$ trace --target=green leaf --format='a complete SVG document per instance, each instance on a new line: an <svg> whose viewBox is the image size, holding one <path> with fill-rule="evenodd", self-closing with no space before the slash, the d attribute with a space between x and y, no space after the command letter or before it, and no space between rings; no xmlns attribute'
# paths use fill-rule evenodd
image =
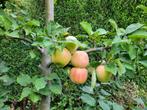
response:
<svg viewBox="0 0 147 110"><path fill-rule="evenodd" d="M117 36L123 36L125 34L125 30L122 28L118 28L117 31Z"/></svg>
<svg viewBox="0 0 147 110"><path fill-rule="evenodd" d="M96 100L91 96L87 94L82 94L80 98L81 98L83 102L91 106L95 106L96 104Z"/></svg>
<svg viewBox="0 0 147 110"><path fill-rule="evenodd" d="M113 102L112 106L113 108L113 110L124 110L124 108L120 105L116 103Z"/></svg>
<svg viewBox="0 0 147 110"><path fill-rule="evenodd" d="M45 41L39 42L33 42L32 46L37 46L47 48L52 48L54 46L53 42L50 42L46 40Z"/></svg>
<svg viewBox="0 0 147 110"><path fill-rule="evenodd" d="M51 91L50 93L49 85L48 85L44 88L39 90L39 92L41 95L45 95L46 96L50 95Z"/></svg>
<svg viewBox="0 0 147 110"><path fill-rule="evenodd" d="M1 61L0 64L0 73L3 73L8 72L9 68L5 65L5 62Z"/></svg>
<svg viewBox="0 0 147 110"><path fill-rule="evenodd" d="M66 48L71 52L76 51L76 50L79 46L79 42L77 41L67 41L64 43Z"/></svg>
<svg viewBox="0 0 147 110"><path fill-rule="evenodd" d="M28 26L24 26L23 28L25 32L25 35L30 35L28 34L32 33L32 28Z"/></svg>
<svg viewBox="0 0 147 110"><path fill-rule="evenodd" d="M139 8L143 10L145 14L146 12L147 14L147 7L143 5L138 5L137 8Z"/></svg>
<svg viewBox="0 0 147 110"><path fill-rule="evenodd" d="M126 71L125 67L119 59L116 60L118 67L118 72L120 76L126 72Z"/></svg>
<svg viewBox="0 0 147 110"><path fill-rule="evenodd" d="M99 100L105 100L107 98L105 96L101 95L99 95Z"/></svg>
<svg viewBox="0 0 147 110"><path fill-rule="evenodd" d="M11 109L10 106L6 105L5 105L0 109L5 110L10 110Z"/></svg>
<svg viewBox="0 0 147 110"><path fill-rule="evenodd" d="M56 5L57 1L58 0L54 0L54 5Z"/></svg>
<svg viewBox="0 0 147 110"><path fill-rule="evenodd" d="M117 23L112 19L109 20L109 21L113 28L117 31L118 29Z"/></svg>
<svg viewBox="0 0 147 110"><path fill-rule="evenodd" d="M6 36L17 38L19 38L19 31L14 31L10 33L6 32L6 34L5 32Z"/></svg>
<svg viewBox="0 0 147 110"><path fill-rule="evenodd" d="M45 87L47 83L44 78L37 78L33 79L35 81L32 82L38 92L40 89L46 88Z"/></svg>
<svg viewBox="0 0 147 110"><path fill-rule="evenodd" d="M29 98L33 103L37 103L41 98L40 96L32 92L29 96Z"/></svg>
<svg viewBox="0 0 147 110"><path fill-rule="evenodd" d="M125 63L124 62L124 66L128 69L134 71L134 67L133 64Z"/></svg>
<svg viewBox="0 0 147 110"><path fill-rule="evenodd" d="M26 25L31 26L40 26L40 22L36 20L33 19L33 20L27 22Z"/></svg>
<svg viewBox="0 0 147 110"><path fill-rule="evenodd" d="M15 80L7 75L4 75L0 77L0 81L1 81L5 84L3 85L7 85L7 86L12 84Z"/></svg>
<svg viewBox="0 0 147 110"><path fill-rule="evenodd" d="M124 39L126 38L122 39L118 36L117 36L113 39L112 44L123 43L129 43L132 42L128 39Z"/></svg>
<svg viewBox="0 0 147 110"><path fill-rule="evenodd" d="M5 31L4 30L0 28L0 36L5 36Z"/></svg>
<svg viewBox="0 0 147 110"><path fill-rule="evenodd" d="M32 51L29 52L31 58L34 59L36 56L36 54Z"/></svg>
<svg viewBox="0 0 147 110"><path fill-rule="evenodd" d="M80 22L81 27L89 34L87 35L92 35L93 34L92 27L90 23L86 22L82 21L84 22Z"/></svg>
<svg viewBox="0 0 147 110"><path fill-rule="evenodd" d="M12 19L4 13L3 12L4 16L3 14L2 16L0 12L0 24L3 28L4 27L5 30L7 31L12 28L12 20L11 22Z"/></svg>
<svg viewBox="0 0 147 110"><path fill-rule="evenodd" d="M20 99L20 101L24 99L22 98L28 97L31 93L32 92L31 88L27 87L23 88L19 101Z"/></svg>
<svg viewBox="0 0 147 110"><path fill-rule="evenodd" d="M118 74L117 73L117 69L118 69L116 65L112 63L108 64L106 66L106 71L112 73L114 75Z"/></svg>
<svg viewBox="0 0 147 110"><path fill-rule="evenodd" d="M139 61L139 63L143 65L145 67L147 67L147 60L142 60L144 61Z"/></svg>
<svg viewBox="0 0 147 110"><path fill-rule="evenodd" d="M147 51L145 51L144 54L144 56L147 56Z"/></svg>
<svg viewBox="0 0 147 110"><path fill-rule="evenodd" d="M0 107L1 109L4 105L4 104L3 100L0 100Z"/></svg>
<svg viewBox="0 0 147 110"><path fill-rule="evenodd" d="M96 79L97 79L96 75L96 71L93 71L92 73L91 82L91 86L93 89L96 85Z"/></svg>
<svg viewBox="0 0 147 110"><path fill-rule="evenodd" d="M0 98L1 99L6 96L8 96L6 95L10 93L10 90L8 89L2 89L4 88L0 89L0 95L1 93Z"/></svg>
<svg viewBox="0 0 147 110"><path fill-rule="evenodd" d="M140 98L135 98L137 99L133 99L137 102L138 105L142 104L140 105L144 105L144 101Z"/></svg>
<svg viewBox="0 0 147 110"><path fill-rule="evenodd" d="M102 95L107 96L108 96L112 95L103 89L100 90L102 91L100 91Z"/></svg>
<svg viewBox="0 0 147 110"><path fill-rule="evenodd" d="M17 79L17 83L21 85L22 86L26 86L31 83L31 77L29 75L25 74L22 74L18 76Z"/></svg>
<svg viewBox="0 0 147 110"><path fill-rule="evenodd" d="M90 94L94 94L93 88L88 86L85 86L81 88L82 90L83 91Z"/></svg>
<svg viewBox="0 0 147 110"><path fill-rule="evenodd" d="M19 29L20 26L17 24L17 21L13 19L12 22L12 27L11 28L13 31Z"/></svg>
<svg viewBox="0 0 147 110"><path fill-rule="evenodd" d="M47 79L50 80L59 79L59 75L58 77L57 73L53 73L49 74Z"/></svg>
<svg viewBox="0 0 147 110"><path fill-rule="evenodd" d="M110 110L111 109L109 105L109 104L106 103L102 100L100 100L98 101L100 106L102 109L103 110Z"/></svg>
<svg viewBox="0 0 147 110"><path fill-rule="evenodd" d="M133 45L129 45L128 53L131 59L132 60L136 58L136 50L134 46Z"/></svg>
<svg viewBox="0 0 147 110"><path fill-rule="evenodd" d="M108 31L104 30L106 29L100 28L96 30L97 33L98 31L99 35L104 35L108 33Z"/></svg>
<svg viewBox="0 0 147 110"><path fill-rule="evenodd" d="M144 38L147 39L147 31L143 30L138 30L128 36L129 38L134 39L140 39Z"/></svg>
<svg viewBox="0 0 147 110"><path fill-rule="evenodd" d="M55 94L61 94L62 92L62 86L61 85L57 85L53 84L49 86L49 88L51 91L52 92Z"/></svg>
<svg viewBox="0 0 147 110"><path fill-rule="evenodd" d="M68 31L70 29L68 28L64 28L60 25L59 24L52 21L48 23L46 30L46 32L49 37L53 37L58 36L61 34L62 34Z"/></svg>
<svg viewBox="0 0 147 110"><path fill-rule="evenodd" d="M119 28L116 22L112 19L109 20L109 21L113 28L116 30L117 36L121 36L125 34L125 30L123 28Z"/></svg>
<svg viewBox="0 0 147 110"><path fill-rule="evenodd" d="M139 29L144 25L139 23L135 23L130 25L126 28L125 33L128 34L132 33Z"/></svg>

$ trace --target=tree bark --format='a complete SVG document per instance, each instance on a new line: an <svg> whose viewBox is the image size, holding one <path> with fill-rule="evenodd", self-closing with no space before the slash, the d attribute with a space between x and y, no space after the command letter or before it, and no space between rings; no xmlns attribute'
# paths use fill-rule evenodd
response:
<svg viewBox="0 0 147 110"><path fill-rule="evenodd" d="M41 106L40 110L50 110L51 97L49 96L43 96L41 102Z"/></svg>
<svg viewBox="0 0 147 110"><path fill-rule="evenodd" d="M51 62L51 58L48 56L47 49L42 49L42 59L40 67L42 71L42 73L46 76L51 73L51 68L48 68L48 66ZM52 96L49 95L47 96L42 96L40 107L40 110L50 110L50 106L51 98L50 97ZM49 82L48 83L49 85Z"/></svg>
<svg viewBox="0 0 147 110"><path fill-rule="evenodd" d="M46 14L46 22L53 21L54 19L54 0L45 0Z"/></svg>
<svg viewBox="0 0 147 110"><path fill-rule="evenodd" d="M42 70L42 73L46 76L51 73L51 68L48 68L49 64L51 63L51 59L48 55L48 50L44 48L42 50L42 61L40 66ZM53 21L54 19L54 0L45 0L46 15L46 26L49 21ZM43 96L41 100L40 109L41 110L50 110L51 96L49 95L47 96ZM49 81L48 84L50 83Z"/></svg>

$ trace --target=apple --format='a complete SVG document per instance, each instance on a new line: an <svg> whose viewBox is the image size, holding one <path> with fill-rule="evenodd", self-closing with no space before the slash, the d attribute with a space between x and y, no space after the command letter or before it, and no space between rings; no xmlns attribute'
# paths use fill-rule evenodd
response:
<svg viewBox="0 0 147 110"><path fill-rule="evenodd" d="M53 55L51 57L53 63L62 65L64 67L65 66L70 62L71 58L71 53L65 48L62 50L57 49Z"/></svg>
<svg viewBox="0 0 147 110"><path fill-rule="evenodd" d="M72 53L74 53L78 48L79 47L78 44L79 43L77 39L75 39L77 38L73 36L69 36L65 38L67 42L66 41L66 45L65 43L67 49Z"/></svg>
<svg viewBox="0 0 147 110"><path fill-rule="evenodd" d="M67 42L68 41L77 41L77 38L73 36L69 36L65 38Z"/></svg>
<svg viewBox="0 0 147 110"><path fill-rule="evenodd" d="M85 68L89 63L89 59L88 54L84 51L77 51L73 53L71 60L72 65L76 67Z"/></svg>
<svg viewBox="0 0 147 110"><path fill-rule="evenodd" d="M72 82L76 83L77 84L82 84L86 82L88 76L88 72L86 68L79 68L73 67L70 71L70 75L69 75Z"/></svg>
<svg viewBox="0 0 147 110"><path fill-rule="evenodd" d="M99 81L102 82L107 82L111 79L112 73L106 71L105 66L106 65L99 65L96 69L97 76Z"/></svg>

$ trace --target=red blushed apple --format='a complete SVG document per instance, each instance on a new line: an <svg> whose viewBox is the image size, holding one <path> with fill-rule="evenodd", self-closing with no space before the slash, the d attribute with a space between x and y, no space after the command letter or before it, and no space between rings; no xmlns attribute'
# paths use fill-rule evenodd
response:
<svg viewBox="0 0 147 110"><path fill-rule="evenodd" d="M89 63L89 58L87 53L83 51L77 51L73 53L71 60L72 65L76 67L85 68Z"/></svg>
<svg viewBox="0 0 147 110"><path fill-rule="evenodd" d="M70 62L71 58L71 54L65 47L62 51L60 50L56 50L56 52L52 55L51 59L52 57L52 61L53 63L62 65L64 67L65 66Z"/></svg>
<svg viewBox="0 0 147 110"><path fill-rule="evenodd" d="M108 82L111 78L112 74L111 73L106 71L105 66L106 65L99 65L96 69L98 80L101 82Z"/></svg>
<svg viewBox="0 0 147 110"><path fill-rule="evenodd" d="M77 68L75 67L70 70L70 75L69 75L72 82L76 83L77 84L82 84L86 82L88 76L88 72L87 69L83 68Z"/></svg>

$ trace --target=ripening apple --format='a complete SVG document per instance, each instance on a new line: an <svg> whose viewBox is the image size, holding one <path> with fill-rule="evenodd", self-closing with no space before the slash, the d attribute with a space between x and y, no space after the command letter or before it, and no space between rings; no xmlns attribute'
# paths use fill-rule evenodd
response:
<svg viewBox="0 0 147 110"><path fill-rule="evenodd" d="M72 36L68 36L67 38L66 36L66 42L67 40L66 44L66 48L72 53L74 53L78 48L79 47L77 42L79 41L75 38L77 37Z"/></svg>
<svg viewBox="0 0 147 110"><path fill-rule="evenodd" d="M69 36L65 38L67 42L68 41L77 41L77 38L73 36Z"/></svg>
<svg viewBox="0 0 147 110"><path fill-rule="evenodd" d="M63 50L59 50L59 49L55 51L55 52L51 57L53 63L62 65L64 67L65 66L70 62L71 58L71 54L65 47Z"/></svg>
<svg viewBox="0 0 147 110"><path fill-rule="evenodd" d="M85 68L89 63L89 59L88 54L84 51L77 51L73 53L71 60L72 65L76 67Z"/></svg>
<svg viewBox="0 0 147 110"><path fill-rule="evenodd" d="M107 82L111 79L112 73L106 71L105 66L106 65L99 65L96 69L98 80L101 82Z"/></svg>
<svg viewBox="0 0 147 110"><path fill-rule="evenodd" d="M77 84L82 84L86 82L88 76L88 72L86 68L78 68L74 67L70 70L70 74L69 74L71 81Z"/></svg>

